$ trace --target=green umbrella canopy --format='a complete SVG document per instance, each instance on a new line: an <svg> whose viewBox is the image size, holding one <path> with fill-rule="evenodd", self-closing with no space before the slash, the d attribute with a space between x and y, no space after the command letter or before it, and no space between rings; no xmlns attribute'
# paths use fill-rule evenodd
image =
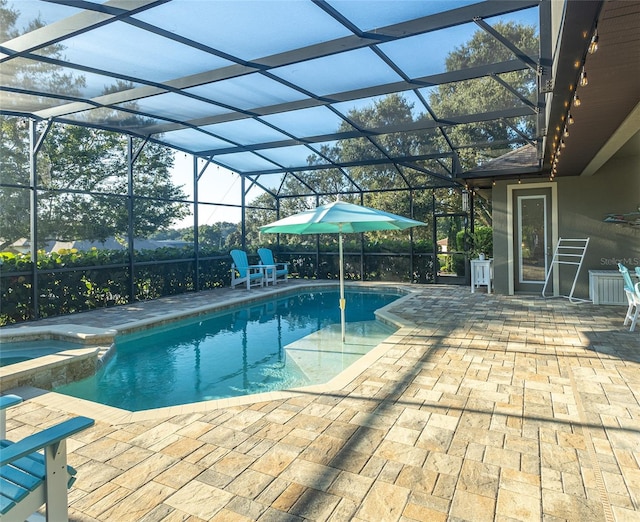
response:
<svg viewBox="0 0 640 522"><path fill-rule="evenodd" d="M337 201L284 218L260 228L261 233L315 234L332 233L356 233L380 230L404 230L414 226L425 225L425 223L375 209L339 201Z"/></svg>
<svg viewBox="0 0 640 522"><path fill-rule="evenodd" d="M344 293L344 271L342 233L356 233L380 230L404 230L412 227L426 224L422 222L367 207L338 201L302 212L261 227L260 232L266 233L311 234L339 233L340 298L339 305L341 312L342 342L345 343L345 311L346 303Z"/></svg>

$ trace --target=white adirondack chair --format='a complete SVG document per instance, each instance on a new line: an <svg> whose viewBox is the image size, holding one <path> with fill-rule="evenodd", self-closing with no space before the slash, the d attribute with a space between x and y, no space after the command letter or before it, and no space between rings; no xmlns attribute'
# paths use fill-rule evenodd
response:
<svg viewBox="0 0 640 522"><path fill-rule="evenodd" d="M67 465L66 439L71 436L93 425L95 420L85 417L72 418L14 443L6 439L6 409L22 401L20 397L14 395L0 396L0 522L23 522L43 505L46 505L46 522L61 522L68 521L68 501L67 490L75 480L76 470Z"/></svg>

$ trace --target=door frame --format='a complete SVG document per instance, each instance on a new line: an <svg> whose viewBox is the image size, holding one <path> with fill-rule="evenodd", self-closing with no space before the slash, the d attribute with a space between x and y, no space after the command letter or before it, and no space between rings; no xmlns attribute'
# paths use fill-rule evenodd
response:
<svg viewBox="0 0 640 522"><path fill-rule="evenodd" d="M557 182L544 182L542 183L525 183L511 184L507 185L507 257L508 279L508 295L514 295L515 262L514 245L514 227L516 223L517 216L515 214L513 201L514 195L514 191L536 190L542 188L551 188L551 207L550 211L551 241L552 256L558 241L558 209L557 186ZM557 270L553 270L552 273L554 295L558 295L559 281L559 274ZM551 258L548 266L551 267Z"/></svg>

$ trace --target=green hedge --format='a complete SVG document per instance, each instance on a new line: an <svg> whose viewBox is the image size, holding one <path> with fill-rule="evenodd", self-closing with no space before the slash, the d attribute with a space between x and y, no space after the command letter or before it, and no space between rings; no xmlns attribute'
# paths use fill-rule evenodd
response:
<svg viewBox="0 0 640 522"><path fill-rule="evenodd" d="M86 252L66 250L51 254L39 253L37 263L39 318L58 316L94 309L130 303L130 270L126 252L94 249ZM141 301L195 290L195 262L192 249L164 248L152 251L136 252L134 270L134 301ZM0 297L2 304L0 311L0 326L34 319L32 297L33 291L32 264L29 254L0 253ZM200 263L200 287L207 289L223 286L229 279L230 262L226 254L218 259L203 259Z"/></svg>
<svg viewBox="0 0 640 522"><path fill-rule="evenodd" d="M100 308L130 303L130 270L127 253L119 250L100 250L78 251L74 249L48 254L39 251L37 262L38 314L40 318L64 315ZM192 249L164 248L150 251L136 251L134 269L134 302L195 291L196 265ZM414 272L410 273L411 264L409 255L393 255L392 252L408 252L407 244L396 242L365 246L364 280L433 283L433 260L426 245L422 245L414 251ZM29 254L0 253L0 326L34 319L33 300L33 266ZM321 251L319 259L314 252L294 252L295 246L281 248L276 255L277 261L289 261L291 277L307 279L339 279L338 254L332 251ZM211 289L229 285L231 260L227 252L201 251L198 283L201 289ZM360 247L354 243L349 245L353 250L345 255L345 279L356 280L361 278ZM250 254L250 262L257 262L257 256ZM374 251L388 255L368 255Z"/></svg>

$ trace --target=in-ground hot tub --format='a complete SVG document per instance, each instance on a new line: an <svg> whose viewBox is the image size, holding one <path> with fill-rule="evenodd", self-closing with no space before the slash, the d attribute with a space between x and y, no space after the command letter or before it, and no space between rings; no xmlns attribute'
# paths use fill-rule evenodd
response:
<svg viewBox="0 0 640 522"><path fill-rule="evenodd" d="M107 352L113 342L115 331L88 327L79 327L75 325L59 325L50 327L9 328L0 330L0 392L23 386L30 386L50 390L57 386L83 378L95 372L99 364L99 356Z"/></svg>
<svg viewBox="0 0 640 522"><path fill-rule="evenodd" d="M45 339L47 340L42 340L18 342L3 342L0 346L0 367L8 366L68 350L80 348L83 346L65 341Z"/></svg>

